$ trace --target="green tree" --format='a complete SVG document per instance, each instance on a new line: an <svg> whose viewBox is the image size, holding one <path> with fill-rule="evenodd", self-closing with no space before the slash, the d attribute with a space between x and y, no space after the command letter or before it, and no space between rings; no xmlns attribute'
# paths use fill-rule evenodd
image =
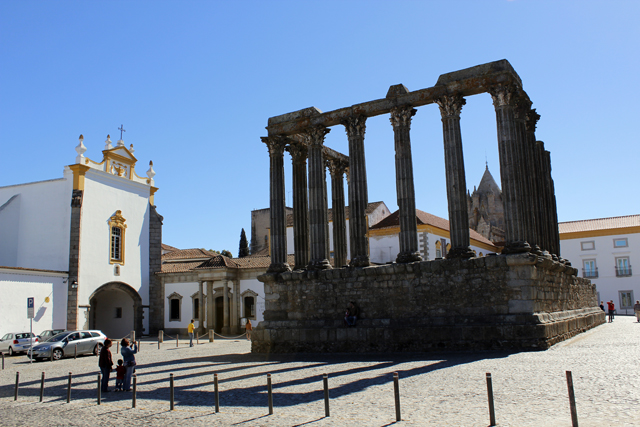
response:
<svg viewBox="0 0 640 427"><path fill-rule="evenodd" d="M238 255L239 258L245 257L249 255L249 250L248 243L245 232L244 228L242 228L240 239Z"/></svg>
<svg viewBox="0 0 640 427"><path fill-rule="evenodd" d="M233 256L231 252L225 249L223 249L220 253L220 254L229 258L233 258Z"/></svg>

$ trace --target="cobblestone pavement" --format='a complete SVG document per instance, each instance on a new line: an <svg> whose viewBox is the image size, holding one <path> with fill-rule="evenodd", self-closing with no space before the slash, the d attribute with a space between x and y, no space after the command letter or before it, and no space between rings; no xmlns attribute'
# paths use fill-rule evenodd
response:
<svg viewBox="0 0 640 427"><path fill-rule="evenodd" d="M219 340L190 348L183 341L177 349L175 343L165 343L159 351L155 341L144 342L138 357L137 407L132 409L131 392L105 393L100 407L96 403L97 357L90 356L29 364L25 356L6 357L6 369L0 372L0 426L113 425L302 426L386 426L395 423L393 372L399 372L402 420L398 425L421 426L485 426L489 424L485 372L492 372L497 423L501 426L571 426L565 371L572 370L580 426L640 426L640 325L634 318L619 316L610 324L605 324L543 352L503 353L392 354L384 355L251 355L248 340ZM329 373L331 417L324 417L322 373ZM274 414L268 415L266 373L272 374ZM213 373L219 376L220 413L214 412ZM175 411L169 411L169 373L175 377ZM44 370L46 377L44 403L39 403L40 379ZM68 372L73 372L71 403L66 403ZM14 387L17 370L20 374L19 398L14 402Z"/></svg>

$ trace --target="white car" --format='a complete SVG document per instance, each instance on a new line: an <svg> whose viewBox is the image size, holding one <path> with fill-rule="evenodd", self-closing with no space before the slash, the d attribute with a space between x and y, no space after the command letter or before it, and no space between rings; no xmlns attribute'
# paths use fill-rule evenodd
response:
<svg viewBox="0 0 640 427"><path fill-rule="evenodd" d="M39 340L33 333L27 332L21 332L17 333L6 333L0 340L0 352L4 354L5 353L11 356L16 353L27 352L29 348L36 345Z"/></svg>

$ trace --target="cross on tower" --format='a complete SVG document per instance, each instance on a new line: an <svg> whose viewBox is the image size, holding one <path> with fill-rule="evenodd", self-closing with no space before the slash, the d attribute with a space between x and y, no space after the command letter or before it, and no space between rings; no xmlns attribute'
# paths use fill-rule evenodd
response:
<svg viewBox="0 0 640 427"><path fill-rule="evenodd" d="M124 129L122 123L120 128L117 129L121 131L121 136L120 140L122 140L123 132L127 131Z"/></svg>

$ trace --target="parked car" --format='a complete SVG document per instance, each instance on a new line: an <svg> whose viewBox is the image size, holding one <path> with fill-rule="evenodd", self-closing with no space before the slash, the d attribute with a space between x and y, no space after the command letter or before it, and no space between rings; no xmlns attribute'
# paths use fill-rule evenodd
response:
<svg viewBox="0 0 640 427"><path fill-rule="evenodd" d="M42 332L42 333L38 335L39 340L41 343L46 341L50 339L52 337L60 333L65 332L65 329L53 329L51 330L46 330Z"/></svg>
<svg viewBox="0 0 640 427"><path fill-rule="evenodd" d="M50 338L48 341L35 345L32 352L27 352L27 356L35 360L52 358L54 360L59 360L64 357L72 356L77 353L78 355L87 354L93 354L98 355L107 337L100 330L82 330L78 331L69 331L58 334Z"/></svg>
<svg viewBox="0 0 640 427"><path fill-rule="evenodd" d="M38 338L33 333L27 332L21 332L17 333L6 333L0 340L0 353L6 353L11 356L16 353L25 352L33 345L35 346L38 342Z"/></svg>

